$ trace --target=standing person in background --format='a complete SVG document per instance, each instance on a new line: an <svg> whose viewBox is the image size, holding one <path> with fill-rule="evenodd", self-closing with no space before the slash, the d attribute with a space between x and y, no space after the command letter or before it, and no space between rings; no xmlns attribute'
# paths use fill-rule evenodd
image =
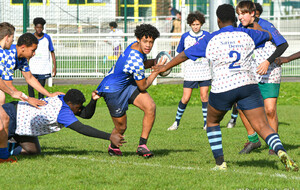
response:
<svg viewBox="0 0 300 190"><path fill-rule="evenodd" d="M38 17L33 20L33 22L35 31L34 36L38 39L39 43L38 42L38 47L35 52L35 56L31 58L29 63L30 69L33 75L40 83L44 88L46 81L46 79L51 77L51 73L53 78L54 77L56 76L56 60L55 56L54 49L51 38L48 34L44 33L43 32L45 23L47 22L43 19L44 18ZM33 87L29 85L28 86L28 92L30 97L35 97L35 93ZM44 98L43 94L39 93L38 96L39 99ZM51 57L52 57L53 67L52 69Z"/></svg>
<svg viewBox="0 0 300 190"><path fill-rule="evenodd" d="M172 28L170 32L173 33L181 33L181 12L177 12L176 14L176 18L177 19L173 20L173 23ZM171 57L174 57L175 55L175 50L178 45L178 44L177 40L176 41L172 41L171 44ZM171 38L176 39L180 38L179 37L175 36L173 36Z"/></svg>
<svg viewBox="0 0 300 190"><path fill-rule="evenodd" d="M106 41L107 42L110 44L112 44L113 48L113 55L117 58L121 55L122 51L121 45L121 41L119 41L123 38L116 36L112 36L114 37L109 37L112 38L111 41L112 42ZM110 22L109 25L111 32L110 30L109 34L116 35L122 35L123 33L123 31L117 28L118 26L116 22Z"/></svg>
<svg viewBox="0 0 300 190"><path fill-rule="evenodd" d="M227 128L233 128L236 124L236 120L238 116L238 111L236 107L236 105L235 103L232 109L231 118L227 125ZM255 17L258 18L260 17L263 11L263 10L262 6L258 3L254 3L256 8Z"/></svg>
<svg viewBox="0 0 300 190"><path fill-rule="evenodd" d="M189 60L185 61L184 66L184 74L183 95L178 105L175 121L172 126L167 129L170 130L177 130L182 116L190 99L193 89L200 87L200 96L202 104L202 110L204 122L203 128L205 129L206 123L207 110L208 100L208 93L209 87L211 83L211 71L208 60L205 58L201 58L196 61ZM205 18L204 15L197 11L189 14L187 18L187 22L190 26L192 30L183 34L180 40L179 44L177 48L177 52L180 53L186 49L192 46L210 33L206 31L201 30L201 28L205 22Z"/></svg>

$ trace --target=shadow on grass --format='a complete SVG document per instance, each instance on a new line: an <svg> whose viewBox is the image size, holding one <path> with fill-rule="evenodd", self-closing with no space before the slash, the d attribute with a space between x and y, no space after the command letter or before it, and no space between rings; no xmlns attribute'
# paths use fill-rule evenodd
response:
<svg viewBox="0 0 300 190"><path fill-rule="evenodd" d="M43 146L41 152L42 150L41 156L46 155L57 155L55 154L62 155L86 155L101 154L105 152L107 151L91 150L73 150L76 148L72 147L68 146L69 147L58 147L60 148L55 147L51 147Z"/></svg>
<svg viewBox="0 0 300 190"><path fill-rule="evenodd" d="M262 159L258 160L252 160L242 161L238 161L230 162L230 164L239 166L244 167L255 167L266 168L279 169L278 165L276 165L280 162L279 158L276 162L276 160L269 160Z"/></svg>
<svg viewBox="0 0 300 190"><path fill-rule="evenodd" d="M178 153L181 152L197 152L196 150L190 149L179 150L169 149L155 149L153 152L154 156L157 157L162 157L167 156L172 152ZM135 151L131 152L126 152L122 151L124 156L131 156L136 155L136 152Z"/></svg>
<svg viewBox="0 0 300 190"><path fill-rule="evenodd" d="M289 126L290 124L291 123L283 122L278 122L279 127L281 125L285 125Z"/></svg>

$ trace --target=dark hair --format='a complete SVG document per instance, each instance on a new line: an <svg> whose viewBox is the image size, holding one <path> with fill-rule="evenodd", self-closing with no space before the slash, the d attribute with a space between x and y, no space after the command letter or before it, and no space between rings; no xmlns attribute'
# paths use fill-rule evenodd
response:
<svg viewBox="0 0 300 190"><path fill-rule="evenodd" d="M225 22L230 22L234 23L236 18L235 13L234 7L232 5L228 4L223 4L218 7L216 12L217 16L219 19L220 20L224 23Z"/></svg>
<svg viewBox="0 0 300 190"><path fill-rule="evenodd" d="M238 12L238 10L242 13L252 13L254 10L254 14L256 10L255 5L252 1L240 1L236 7L236 12Z"/></svg>
<svg viewBox="0 0 300 190"><path fill-rule="evenodd" d="M2 40L5 36L9 36L13 35L15 31L15 27L11 24L7 22L3 22L1 23L0 24L0 40Z"/></svg>
<svg viewBox="0 0 300 190"><path fill-rule="evenodd" d="M146 38L151 37L149 38L153 38L153 40L154 40L160 36L160 34L158 30L153 26L149 24L142 24L138 26L136 26L135 32L134 30L135 34L135 35L138 39L142 39L145 35Z"/></svg>
<svg viewBox="0 0 300 190"><path fill-rule="evenodd" d="M33 23L36 27L37 24L41 24L43 27L46 23L46 20L41 17L36 17L33 21Z"/></svg>
<svg viewBox="0 0 300 190"><path fill-rule="evenodd" d="M260 14L260 16L263 12L263 8L260 3L254 3L256 8L256 12L257 10Z"/></svg>
<svg viewBox="0 0 300 190"><path fill-rule="evenodd" d="M76 105L83 104L86 100L83 93L79 90L75 89L70 89L63 98L66 103L69 102L74 105Z"/></svg>
<svg viewBox="0 0 300 190"><path fill-rule="evenodd" d="M196 11L191 13L190 13L187 18L187 22L190 26L194 21L198 20L201 24L202 26L205 22L205 18L203 14L198 11Z"/></svg>
<svg viewBox="0 0 300 190"><path fill-rule="evenodd" d="M38 44L38 39L31 33L25 33L23 34L19 37L17 42L17 46L21 46L24 45L28 47L32 46L34 44Z"/></svg>
<svg viewBox="0 0 300 190"><path fill-rule="evenodd" d="M110 27L117 28L118 26L116 22L110 22L109 25Z"/></svg>

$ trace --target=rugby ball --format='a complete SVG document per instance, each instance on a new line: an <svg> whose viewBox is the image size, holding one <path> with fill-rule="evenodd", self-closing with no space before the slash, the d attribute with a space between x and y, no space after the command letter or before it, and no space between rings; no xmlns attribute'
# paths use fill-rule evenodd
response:
<svg viewBox="0 0 300 190"><path fill-rule="evenodd" d="M163 59L167 59L165 63L165 64L169 62L169 60L170 62L172 58L171 57L166 51L161 51L156 57L156 64L159 63L160 59L165 58ZM167 71L159 73L160 76L165 77L169 75L171 73L172 69L173 68L168 69Z"/></svg>

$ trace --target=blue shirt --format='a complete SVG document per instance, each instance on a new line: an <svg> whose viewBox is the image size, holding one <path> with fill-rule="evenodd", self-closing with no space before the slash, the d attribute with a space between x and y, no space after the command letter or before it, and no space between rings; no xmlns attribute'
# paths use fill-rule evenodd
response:
<svg viewBox="0 0 300 190"><path fill-rule="evenodd" d="M5 52L7 56L7 60L5 63L5 72L2 73L2 79L4 80L11 81L13 80L14 72L15 70L19 69L20 71L29 72L30 70L27 59L25 58L20 58L20 60L17 56L17 52L16 45L13 44L9 50L5 50Z"/></svg>
<svg viewBox="0 0 300 190"><path fill-rule="evenodd" d="M98 93L99 92L106 92L111 93L119 91L126 88L127 86L131 84L135 84L135 80L141 80L145 78L145 73L144 62L146 59L146 55L134 49L131 49L131 47L135 42L134 42L128 46L124 52L120 56L115 64L111 69L108 74L102 81L97 88Z"/></svg>
<svg viewBox="0 0 300 190"><path fill-rule="evenodd" d="M258 23L262 28L262 29L266 30L270 32L272 36L272 38L271 42L277 46L278 46L282 44L287 42L286 40L274 26L273 24L268 21L261 18L259 18ZM239 27L241 28L245 28L240 22ZM265 45L260 46L262 47Z"/></svg>
<svg viewBox="0 0 300 190"><path fill-rule="evenodd" d="M57 119L57 122L65 126L66 127L79 120L75 117L75 115L68 105L66 103L63 98L66 95L60 95L58 96L62 102L62 106L60 111L59 112Z"/></svg>

